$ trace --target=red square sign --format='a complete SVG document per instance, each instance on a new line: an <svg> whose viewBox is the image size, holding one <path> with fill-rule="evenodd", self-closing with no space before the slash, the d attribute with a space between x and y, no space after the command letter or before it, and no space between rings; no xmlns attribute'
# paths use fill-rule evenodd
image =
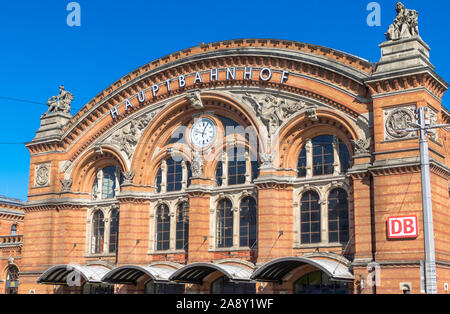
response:
<svg viewBox="0 0 450 314"><path fill-rule="evenodd" d="M399 217L389 217L387 222L388 238L394 239L417 238L419 233L418 226L418 220L417 216L403 216Z"/></svg>

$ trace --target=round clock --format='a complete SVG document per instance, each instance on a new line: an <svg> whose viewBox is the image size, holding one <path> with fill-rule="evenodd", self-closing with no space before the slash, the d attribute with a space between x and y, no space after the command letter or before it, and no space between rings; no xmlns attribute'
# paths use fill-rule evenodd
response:
<svg viewBox="0 0 450 314"><path fill-rule="evenodd" d="M211 119L205 118L201 118L195 122L190 131L190 139L192 144L197 148L204 148L211 144L215 137L216 133L216 129L215 125Z"/></svg>

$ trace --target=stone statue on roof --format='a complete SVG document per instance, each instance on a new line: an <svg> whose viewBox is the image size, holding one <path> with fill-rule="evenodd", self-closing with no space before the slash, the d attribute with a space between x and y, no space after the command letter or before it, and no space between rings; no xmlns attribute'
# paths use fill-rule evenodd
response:
<svg viewBox="0 0 450 314"><path fill-rule="evenodd" d="M74 97L71 93L65 90L64 86L60 86L59 91L60 89L60 93L56 96L51 97L47 102L47 105L50 107L44 115L45 116L49 115L49 114L58 112L61 113L70 114L71 106L71 102L73 101Z"/></svg>
<svg viewBox="0 0 450 314"><path fill-rule="evenodd" d="M418 12L414 10L410 10L405 7L401 2L398 2L396 6L397 15L390 27L385 35L387 40L397 40L406 38L410 38L415 36L419 36L418 19Z"/></svg>

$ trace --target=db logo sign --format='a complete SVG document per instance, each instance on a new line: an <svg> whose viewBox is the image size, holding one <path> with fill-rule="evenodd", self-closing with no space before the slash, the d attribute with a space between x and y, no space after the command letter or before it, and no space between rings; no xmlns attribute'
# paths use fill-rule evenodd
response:
<svg viewBox="0 0 450 314"><path fill-rule="evenodd" d="M399 239L414 238L418 237L418 220L417 216L406 216L402 217L389 217L387 222L388 238L391 239Z"/></svg>

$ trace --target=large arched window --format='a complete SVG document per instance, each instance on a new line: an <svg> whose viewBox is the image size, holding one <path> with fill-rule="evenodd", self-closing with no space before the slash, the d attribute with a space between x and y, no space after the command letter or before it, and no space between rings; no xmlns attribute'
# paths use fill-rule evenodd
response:
<svg viewBox="0 0 450 314"><path fill-rule="evenodd" d="M219 202L217 212L217 248L227 248L233 246L233 216L232 203L228 199L224 199Z"/></svg>
<svg viewBox="0 0 450 314"><path fill-rule="evenodd" d="M158 207L156 215L157 219L156 224L156 239L156 245L157 243L156 250L159 251L165 251L170 249L170 218L169 209L167 205L163 204Z"/></svg>
<svg viewBox="0 0 450 314"><path fill-rule="evenodd" d="M6 277L6 294L18 294L19 278L19 271L17 267L13 265L11 265L8 269Z"/></svg>
<svg viewBox="0 0 450 314"><path fill-rule="evenodd" d="M184 202L179 204L177 208L176 221L176 250L183 250L188 251L189 227L189 202Z"/></svg>
<svg viewBox="0 0 450 314"><path fill-rule="evenodd" d="M349 219L348 200L348 196L346 191L342 189L335 189L330 192L328 200L328 219L329 243L339 243L346 244L349 240Z"/></svg>
<svg viewBox="0 0 450 314"><path fill-rule="evenodd" d="M92 236L93 252L94 254L98 254L103 253L104 241L104 233L105 229L104 220L104 215L102 211L98 210L94 213L93 218L93 231Z"/></svg>
<svg viewBox="0 0 450 314"><path fill-rule="evenodd" d="M240 247L247 247L252 248L255 246L257 239L257 215L256 202L253 198L249 197L242 200L240 208Z"/></svg>
<svg viewBox="0 0 450 314"><path fill-rule="evenodd" d="M315 192L309 191L304 193L301 200L301 243L304 244L321 243L321 214L320 210L319 195Z"/></svg>
<svg viewBox="0 0 450 314"><path fill-rule="evenodd" d="M111 212L110 226L109 247L109 253L116 253L117 251L118 246L119 226L119 210L115 209Z"/></svg>
<svg viewBox="0 0 450 314"><path fill-rule="evenodd" d="M299 279L294 283L294 294L348 294L349 292L348 284L343 282L331 281L330 277L321 271L316 271L307 274Z"/></svg>
<svg viewBox="0 0 450 314"><path fill-rule="evenodd" d="M155 178L155 193L174 192L181 191L184 187L189 187L190 185L192 174L189 162L182 161L182 158L176 159L171 158L166 160L163 160L161 165L157 171Z"/></svg>
<svg viewBox="0 0 450 314"><path fill-rule="evenodd" d="M340 139L331 135L322 135L310 140L308 140L301 151L299 156L297 165L298 177L306 177L309 168L313 176L333 175L337 172L345 173L350 167L351 161L350 154L344 142ZM336 165L340 165L340 169L336 171ZM307 149L306 145L310 145L310 150ZM310 164L308 164L308 160L310 160Z"/></svg>
<svg viewBox="0 0 450 314"><path fill-rule="evenodd" d="M244 184L246 181L245 173L246 175L246 163L245 148L235 148L232 150L228 151L228 185Z"/></svg>

